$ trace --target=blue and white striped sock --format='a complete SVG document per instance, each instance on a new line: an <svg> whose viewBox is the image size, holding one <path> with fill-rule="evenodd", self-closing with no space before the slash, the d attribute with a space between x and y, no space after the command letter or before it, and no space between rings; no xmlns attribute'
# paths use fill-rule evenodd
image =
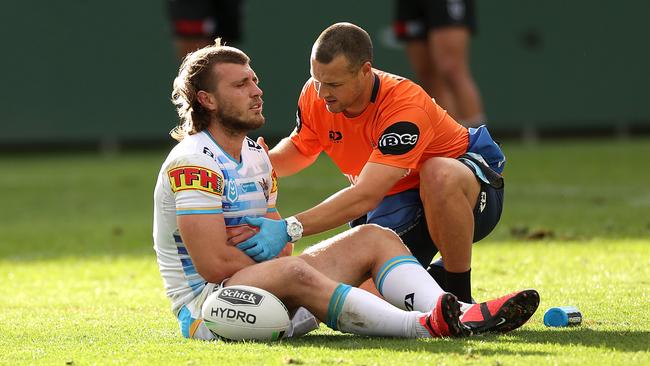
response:
<svg viewBox="0 0 650 366"><path fill-rule="evenodd" d="M388 302L401 309L409 311L418 311L427 313L435 307L438 298L444 291L414 257L410 256L397 256L387 261L380 269L375 279L375 283L379 291Z"/></svg>
<svg viewBox="0 0 650 366"><path fill-rule="evenodd" d="M414 311L409 312L398 309L380 298L363 290L343 284L339 284L330 300L326 323L331 328L343 332L371 336L382 336L416 338L429 336L418 331L420 326L418 319L425 314Z"/></svg>

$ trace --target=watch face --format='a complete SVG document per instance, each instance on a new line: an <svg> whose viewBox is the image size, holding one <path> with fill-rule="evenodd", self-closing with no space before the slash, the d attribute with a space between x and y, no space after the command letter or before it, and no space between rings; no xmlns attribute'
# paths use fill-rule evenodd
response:
<svg viewBox="0 0 650 366"><path fill-rule="evenodd" d="M288 227L288 231L289 231L291 236L296 236L301 234L301 230L300 226L296 223L291 223Z"/></svg>

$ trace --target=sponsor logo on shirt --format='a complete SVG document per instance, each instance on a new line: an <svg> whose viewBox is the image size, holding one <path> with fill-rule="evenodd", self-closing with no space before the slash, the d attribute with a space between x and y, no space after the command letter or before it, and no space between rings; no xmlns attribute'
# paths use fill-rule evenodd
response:
<svg viewBox="0 0 650 366"><path fill-rule="evenodd" d="M254 141L250 139L248 139L246 140L249 148L257 150L259 152L261 149L262 151L262 146L261 146Z"/></svg>
<svg viewBox="0 0 650 366"><path fill-rule="evenodd" d="M412 150L417 144L419 137L419 128L414 123L405 121L400 121L388 127L382 134L377 144L380 151L386 155L402 155Z"/></svg>
<svg viewBox="0 0 650 366"><path fill-rule="evenodd" d="M224 185L223 177L221 174L207 168L196 166L179 166L168 170L168 176L170 180L172 191L177 192L187 190L198 190L217 195L223 195Z"/></svg>
<svg viewBox="0 0 650 366"><path fill-rule="evenodd" d="M241 184L241 187L244 192L248 193L257 191L257 187L254 182L248 182Z"/></svg>
<svg viewBox="0 0 650 366"><path fill-rule="evenodd" d="M204 147L203 149L203 153L214 159L214 155L212 151L207 147Z"/></svg>
<svg viewBox="0 0 650 366"><path fill-rule="evenodd" d="M343 138L342 134L340 131L336 131L330 130L329 133L329 138L331 142L336 143L340 143Z"/></svg>
<svg viewBox="0 0 650 366"><path fill-rule="evenodd" d="M276 170L272 170L272 184L271 193L273 193L277 192L278 188L278 182L277 175L275 171Z"/></svg>

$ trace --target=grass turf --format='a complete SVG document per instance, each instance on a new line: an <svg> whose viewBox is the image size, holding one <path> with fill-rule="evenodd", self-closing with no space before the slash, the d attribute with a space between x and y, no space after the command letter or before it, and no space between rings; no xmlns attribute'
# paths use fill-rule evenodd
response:
<svg viewBox="0 0 650 366"><path fill-rule="evenodd" d="M506 144L508 158L506 208L501 224L490 237L474 247L474 297L484 299L526 286L539 289L542 300L539 311L526 326L505 336L485 336L468 339L407 340L368 338L341 334L323 327L312 335L278 343L211 343L181 339L164 293L151 246L152 191L157 171L166 153L161 151L103 157L88 153L0 157L0 185L5 193L0 218L0 364L365 364L475 364L496 365L519 364L650 364L650 239L650 178L645 157L650 154L650 140L623 141L604 141L547 143L535 146ZM320 159L316 166L297 176L280 180L280 212L289 215L306 208L346 184L326 159ZM576 305L584 312L583 326L570 328L545 328L542 323L543 309L559 305ZM306 245L328 234L302 240Z"/></svg>

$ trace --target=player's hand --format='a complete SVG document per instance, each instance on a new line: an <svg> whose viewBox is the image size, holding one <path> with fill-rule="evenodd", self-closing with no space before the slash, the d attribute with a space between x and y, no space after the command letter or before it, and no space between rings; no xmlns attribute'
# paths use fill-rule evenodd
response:
<svg viewBox="0 0 650 366"><path fill-rule="evenodd" d="M269 149L262 136L261 136L257 138L257 143L263 147L268 155Z"/></svg>
<svg viewBox="0 0 650 366"><path fill-rule="evenodd" d="M258 232L257 227L253 227L246 225L242 225L244 226L228 227L226 228L227 240L227 245L234 246L252 237Z"/></svg>
<svg viewBox="0 0 650 366"><path fill-rule="evenodd" d="M287 224L285 220L274 220L261 217L257 218L244 217L244 221L248 224L254 226L259 227L260 231L255 235L247 240L236 246L257 262L262 262L278 256L285 246L291 240L286 231Z"/></svg>

